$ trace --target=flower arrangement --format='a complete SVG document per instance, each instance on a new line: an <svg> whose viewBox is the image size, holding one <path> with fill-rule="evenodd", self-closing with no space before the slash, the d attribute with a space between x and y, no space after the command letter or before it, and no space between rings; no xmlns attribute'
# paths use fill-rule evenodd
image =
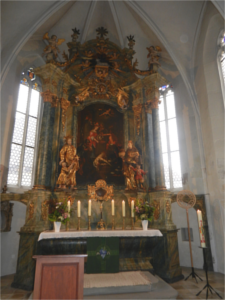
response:
<svg viewBox="0 0 225 300"><path fill-rule="evenodd" d="M141 201L138 199L136 199L135 203L134 212L137 217L142 220L147 220L152 221L153 219L155 208L155 207L151 205L146 201Z"/></svg>
<svg viewBox="0 0 225 300"><path fill-rule="evenodd" d="M56 202L52 201L50 204L50 213L48 217L48 219L52 222L60 222L64 224L68 221L69 221L70 216L70 212L68 210L67 201L65 200L62 202Z"/></svg>

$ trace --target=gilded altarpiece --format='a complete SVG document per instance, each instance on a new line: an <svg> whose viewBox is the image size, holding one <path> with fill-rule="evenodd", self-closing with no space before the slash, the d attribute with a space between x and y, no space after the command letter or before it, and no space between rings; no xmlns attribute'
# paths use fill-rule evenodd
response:
<svg viewBox="0 0 225 300"><path fill-rule="evenodd" d="M182 277L178 253L176 228L172 221L171 208L171 194L166 190L163 169L158 111L159 99L159 87L169 84L158 72L160 48L152 46L143 51L149 59L149 69L143 71L137 69L137 61L133 62L135 40L132 36L128 36L128 48L121 49L106 37L109 32L101 26L97 31L97 38L81 45L77 40L79 36L79 30L73 28L72 41L67 43L69 54L63 53L64 62L59 62L57 58L57 48L64 40L51 37L47 34L43 37L50 44L44 50L46 64L34 70L35 74L42 80L42 96L44 105L34 185L33 189L21 195L14 195L14 198L27 204L26 222L20 231L20 244L17 271L14 281L13 286L27 289L32 289L34 265L31 255L38 253L37 238L39 232L52 228L47 218L48 204L51 199L72 199L71 208L70 230L76 230L77 226L76 206L77 200L81 200L81 212L80 225L83 230L87 229L88 223L87 209L88 205L88 184L94 184L97 180L102 179L113 186L115 205L115 229L121 229L122 225L121 202L125 199L126 207L126 229L131 228L131 220L130 201L137 198L149 201L156 207L154 221L150 226L161 230L163 234L161 246L154 254L152 265L160 276L169 282L178 280ZM121 270L140 269L149 270L149 262L143 262L142 267L129 259L122 262ZM107 201L103 208L103 217L108 229L112 229L111 201ZM93 201L92 206L91 227L96 230L96 225L99 220L100 208L99 203ZM140 229L140 222L136 221L134 226ZM135 75L142 75L141 80ZM6 195L7 199L14 200Z"/></svg>

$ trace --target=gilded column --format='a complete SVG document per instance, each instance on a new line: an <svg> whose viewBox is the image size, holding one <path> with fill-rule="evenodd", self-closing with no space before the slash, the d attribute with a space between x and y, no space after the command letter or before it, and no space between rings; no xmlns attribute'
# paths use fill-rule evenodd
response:
<svg viewBox="0 0 225 300"><path fill-rule="evenodd" d="M160 126L159 121L158 99L156 99L152 104L152 116L153 130L154 148L155 168L155 180L156 185L155 189L158 190L165 190L165 183L163 167L163 162L161 146Z"/></svg>

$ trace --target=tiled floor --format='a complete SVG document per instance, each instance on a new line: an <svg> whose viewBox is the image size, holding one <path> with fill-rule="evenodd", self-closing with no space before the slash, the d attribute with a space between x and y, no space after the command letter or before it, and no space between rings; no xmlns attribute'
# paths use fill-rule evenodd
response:
<svg viewBox="0 0 225 300"><path fill-rule="evenodd" d="M206 299L206 288L197 298L196 294L204 287L206 283L205 274L203 270L195 269L196 273L204 280L202 281L198 281L198 283L190 277L187 281L182 280L177 282L170 285L179 292L177 299ZM1 277L1 299L28 299L31 293L31 292L26 291L18 289L12 288L11 285L14 275L7 276ZM209 272L209 283L221 296L223 300L225 295L224 292L224 275L219 273ZM183 274L185 278L191 273L191 268L183 268ZM215 293L211 294L209 292L208 299L220 299ZM137 300L138 298L138 292L137 294Z"/></svg>

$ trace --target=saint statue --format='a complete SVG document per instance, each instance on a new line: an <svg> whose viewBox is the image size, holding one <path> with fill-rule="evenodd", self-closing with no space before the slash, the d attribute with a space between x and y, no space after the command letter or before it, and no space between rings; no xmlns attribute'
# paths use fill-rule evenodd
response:
<svg viewBox="0 0 225 300"><path fill-rule="evenodd" d="M139 162L139 153L136 147L134 146L132 141L130 140L128 143L128 148L125 153L123 161L124 161L123 168L124 174L126 178L126 190L132 190L137 188L135 177L135 172L134 167L136 167Z"/></svg>
<svg viewBox="0 0 225 300"><path fill-rule="evenodd" d="M72 139L69 135L67 138L66 136L66 143L63 147L60 152L60 163L58 164L62 165L62 167L61 172L58 178L57 183L59 186L59 188L66 188L66 186L71 186L72 189L75 189L76 183L76 172L79 168L79 158L76 154L76 149L72 144Z"/></svg>

